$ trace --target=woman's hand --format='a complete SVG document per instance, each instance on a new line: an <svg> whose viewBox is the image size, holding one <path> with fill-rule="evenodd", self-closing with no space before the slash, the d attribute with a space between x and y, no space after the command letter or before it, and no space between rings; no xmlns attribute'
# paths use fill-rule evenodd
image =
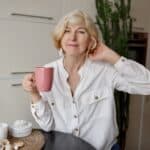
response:
<svg viewBox="0 0 150 150"><path fill-rule="evenodd" d="M37 89L35 82L35 78L34 74L29 74L25 75L25 76L23 80L22 85L25 90L31 94L32 102L34 103L40 100L41 98L41 97Z"/></svg>
<svg viewBox="0 0 150 150"><path fill-rule="evenodd" d="M105 61L111 64L114 64L119 60L120 56L120 55L108 47L103 43L99 43L96 48L94 52L88 55L90 56L88 57L92 60L97 61Z"/></svg>

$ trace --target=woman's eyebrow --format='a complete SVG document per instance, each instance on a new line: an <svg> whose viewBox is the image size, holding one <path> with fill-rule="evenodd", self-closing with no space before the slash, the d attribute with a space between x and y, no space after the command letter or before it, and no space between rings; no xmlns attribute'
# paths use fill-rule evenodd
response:
<svg viewBox="0 0 150 150"><path fill-rule="evenodd" d="M87 30L85 27L79 27L76 29L80 29ZM70 28L72 27L68 26L64 29L72 29Z"/></svg>
<svg viewBox="0 0 150 150"><path fill-rule="evenodd" d="M81 29L86 30L86 28L84 27L80 27L77 29Z"/></svg>

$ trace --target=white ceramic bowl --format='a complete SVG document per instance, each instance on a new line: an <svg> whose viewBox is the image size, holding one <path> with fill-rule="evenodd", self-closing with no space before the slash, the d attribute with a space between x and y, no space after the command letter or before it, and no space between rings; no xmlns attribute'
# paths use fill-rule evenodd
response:
<svg viewBox="0 0 150 150"><path fill-rule="evenodd" d="M32 130L32 123L28 122L24 120L16 120L13 124L11 128L11 135L15 137L22 137L29 136L31 134Z"/></svg>

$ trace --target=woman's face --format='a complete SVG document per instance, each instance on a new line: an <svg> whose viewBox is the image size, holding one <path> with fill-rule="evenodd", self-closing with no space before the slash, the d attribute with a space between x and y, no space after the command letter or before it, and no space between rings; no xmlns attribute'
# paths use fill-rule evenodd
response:
<svg viewBox="0 0 150 150"><path fill-rule="evenodd" d="M64 50L66 56L67 55L74 56L78 56L84 54L88 48L90 41L90 37L84 25L82 24L78 25L68 25L66 28L63 36L61 42L62 49Z"/></svg>

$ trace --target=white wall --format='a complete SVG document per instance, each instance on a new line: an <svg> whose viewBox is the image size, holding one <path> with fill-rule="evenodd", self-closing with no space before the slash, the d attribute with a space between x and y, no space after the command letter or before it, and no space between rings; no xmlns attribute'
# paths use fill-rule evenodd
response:
<svg viewBox="0 0 150 150"><path fill-rule="evenodd" d="M144 28L145 33L146 32L150 32L150 18L149 13L150 5L150 1L148 0L131 0L132 4L131 6L132 6L131 12L132 16L132 17L136 18L136 22L134 22L134 27L143 28Z"/></svg>

